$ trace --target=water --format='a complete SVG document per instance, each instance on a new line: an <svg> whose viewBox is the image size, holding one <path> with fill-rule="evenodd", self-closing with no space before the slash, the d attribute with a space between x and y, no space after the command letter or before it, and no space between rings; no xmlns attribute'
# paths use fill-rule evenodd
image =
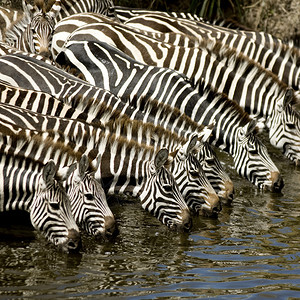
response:
<svg viewBox="0 0 300 300"><path fill-rule="evenodd" d="M10 226L1 223L0 232L0 299L60 299L64 298L79 299L88 298L123 299L245 299L300 299L300 167L296 168L277 151L272 150L271 156L285 178L285 186L281 194L264 193L258 192L256 188L236 174L227 155L219 154L226 165L226 169L235 183L236 195L232 204L225 206L218 219L202 218L194 218L194 225L191 233L177 233L169 230L146 212L134 201L123 202L113 201L112 208L118 222L119 234L111 241L99 242L88 236L83 235L83 250L78 254L70 255L59 252L22 220L10 222Z"/></svg>

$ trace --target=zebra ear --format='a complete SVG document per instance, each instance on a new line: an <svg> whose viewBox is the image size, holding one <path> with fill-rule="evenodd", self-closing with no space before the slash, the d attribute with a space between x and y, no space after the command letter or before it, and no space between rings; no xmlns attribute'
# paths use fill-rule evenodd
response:
<svg viewBox="0 0 300 300"><path fill-rule="evenodd" d="M53 19L55 19L59 13L61 9L61 0L56 0L55 3L54 2L51 8L48 13L49 16Z"/></svg>
<svg viewBox="0 0 300 300"><path fill-rule="evenodd" d="M89 166L89 161L87 156L85 155L83 155L80 160L78 164L79 174L80 177L83 178Z"/></svg>
<svg viewBox="0 0 300 300"><path fill-rule="evenodd" d="M186 155L190 153L191 153L191 152L194 148L195 147L199 137L198 136L197 134L194 134L190 139L184 146L183 148Z"/></svg>
<svg viewBox="0 0 300 300"><path fill-rule="evenodd" d="M257 124L256 120L252 119L244 128L246 128L245 133L246 136L249 136L255 129Z"/></svg>
<svg viewBox="0 0 300 300"><path fill-rule="evenodd" d="M50 160L44 167L42 175L43 177L43 179L46 184L51 183L54 178L56 171L56 166L53 160Z"/></svg>
<svg viewBox="0 0 300 300"><path fill-rule="evenodd" d="M285 109L288 104L292 101L294 94L294 90L292 88L288 88L285 94L283 101L283 108Z"/></svg>
<svg viewBox="0 0 300 300"><path fill-rule="evenodd" d="M28 0L22 0L22 4L23 10L25 15L28 15L29 17L33 17L32 16L34 12L34 8L31 4L26 1Z"/></svg>
<svg viewBox="0 0 300 300"><path fill-rule="evenodd" d="M161 168L167 161L168 159L169 151L167 149L163 148L159 150L156 154L154 160L154 164L156 168L157 169Z"/></svg>

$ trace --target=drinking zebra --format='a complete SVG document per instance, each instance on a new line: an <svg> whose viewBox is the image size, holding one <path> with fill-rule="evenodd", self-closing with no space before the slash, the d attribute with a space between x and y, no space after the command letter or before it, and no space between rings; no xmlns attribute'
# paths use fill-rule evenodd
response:
<svg viewBox="0 0 300 300"><path fill-rule="evenodd" d="M186 48L163 43L139 33L135 33L133 29L120 24L111 22L86 25L74 31L69 37L65 46L75 41L87 40L94 41L102 41L116 47L137 60L146 64L172 68L185 74L197 83L199 92L204 81L217 88L219 92L225 92L231 98L235 100L252 115L262 118L269 129L270 137L273 146L281 149L286 156L297 164L300 155L299 148L300 137L299 130L299 115L291 106L287 109L277 109L290 93L290 89L271 73L248 60L244 60L229 53L224 49L215 48L211 46L192 48ZM281 136L271 136L272 132L281 132ZM290 127L290 120L293 122Z"/></svg>
<svg viewBox="0 0 300 300"><path fill-rule="evenodd" d="M0 124L0 138L1 142L0 153L0 178L1 182L0 199L0 211L24 210L30 213L31 222L35 229L40 231L48 240L65 251L74 251L80 248L81 241L78 227L71 213L70 202L66 193L62 186L61 180L57 180L57 169L53 159L45 164L26 155L15 151L25 144L18 143L17 136L12 130L10 126L7 127ZM16 149L5 150L10 142L15 145ZM33 143L29 143L28 146L33 146Z"/></svg>
<svg viewBox="0 0 300 300"><path fill-rule="evenodd" d="M266 148L257 138L253 132L256 124L251 122L247 114L242 112L240 108L232 101L230 101L223 95L214 93L211 89L203 86L203 90L199 93L190 86L187 81L182 87L189 88L189 92L184 100L178 97L166 97L165 101L173 107L178 107L184 113L200 124L208 125L216 119L216 125L213 131L213 137L209 140L215 145L228 152L233 156L236 169L238 173L246 178L256 185L261 188L269 188L275 190L281 190L283 184L277 168L269 157ZM105 62L103 69L107 74L108 71L114 76L107 76L106 83L110 78L115 78L120 81L125 77L128 86L128 81L143 65L134 60L106 44L98 42L83 42L79 43L70 41L63 52L65 61L69 60L73 67L90 66L92 71L92 66L97 63L100 69L102 58ZM141 83L136 83L133 87L138 88ZM100 44L104 49L101 57ZM115 85L112 80L111 87ZM81 60L87 60L82 64ZM86 70L87 76L91 76ZM71 62L75 57L74 64ZM80 70L84 73L84 69Z"/></svg>

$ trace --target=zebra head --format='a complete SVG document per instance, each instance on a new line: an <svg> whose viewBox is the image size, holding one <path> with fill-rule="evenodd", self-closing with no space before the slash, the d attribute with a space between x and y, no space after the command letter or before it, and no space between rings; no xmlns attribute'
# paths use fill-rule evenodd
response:
<svg viewBox="0 0 300 300"><path fill-rule="evenodd" d="M77 165L76 169L70 171L72 172L67 181L68 186L67 191L71 204L72 213L77 223L83 229L88 233L94 236L99 237L111 236L116 229L114 216L109 207L106 200L106 196L100 183L94 178L94 172L89 171L89 161L86 155L83 155Z"/></svg>
<svg viewBox="0 0 300 300"><path fill-rule="evenodd" d="M61 7L60 4L60 0L56 0L49 11L46 11L45 4L43 0L35 0L35 5L33 6L25 0L22 2L25 15L26 15L28 20L28 24L21 38L24 45L30 52L40 54L49 57L50 55L50 50L53 32L55 23L55 19L59 12Z"/></svg>
<svg viewBox="0 0 300 300"><path fill-rule="evenodd" d="M71 251L78 250L81 244L79 230L73 217L71 212L70 201L61 183L54 178L56 174L56 164L51 160L44 167L39 184L39 188L30 208L30 216L33 226L44 234L51 242L60 247L65 251Z"/></svg>
<svg viewBox="0 0 300 300"><path fill-rule="evenodd" d="M198 151L196 155L200 163L205 174L211 185L216 192L219 197L225 202L232 202L234 195L234 186L232 181L229 176L225 171L222 165L215 152L212 148L208 141L213 129L215 125L214 123L204 127L203 133L197 145Z"/></svg>
<svg viewBox="0 0 300 300"><path fill-rule="evenodd" d="M195 134L181 147L172 153L170 154L173 158L170 171L179 187L179 189L185 200L189 208L194 212L209 216L216 215L221 209L219 198L206 177L200 163L194 154L199 136Z"/></svg>
<svg viewBox="0 0 300 300"><path fill-rule="evenodd" d="M141 199L142 207L160 220L164 224L172 229L185 230L189 230L191 226L191 219L189 210L171 173L165 166L168 162L169 157L169 153L167 149L160 149L155 155L154 160L150 162L148 171L147 178L141 190L138 194L139 198Z"/></svg>
<svg viewBox="0 0 300 300"><path fill-rule="evenodd" d="M237 140L234 151L233 156L235 167L238 173L246 178L251 182L261 189L269 190L277 192L280 192L283 187L283 181L279 171L269 156L266 146L259 140L255 133L256 127L256 120L252 120L245 125L238 127L236 132L237 136Z"/></svg>
<svg viewBox="0 0 300 300"><path fill-rule="evenodd" d="M297 165L300 160L300 115L298 111L294 110L291 104L293 97L293 89L288 89L285 93L284 97L278 100L272 114L267 123L269 130L269 134L270 142L274 147L282 149L284 154Z"/></svg>

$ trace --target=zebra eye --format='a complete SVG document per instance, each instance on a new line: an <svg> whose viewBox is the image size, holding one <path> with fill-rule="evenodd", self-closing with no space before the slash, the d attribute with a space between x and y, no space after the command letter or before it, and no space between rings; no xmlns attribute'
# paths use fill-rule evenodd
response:
<svg viewBox="0 0 300 300"><path fill-rule="evenodd" d="M54 210L59 210L59 204L57 203L49 203L50 207Z"/></svg>
<svg viewBox="0 0 300 300"><path fill-rule="evenodd" d="M291 123L286 123L286 126L290 129L292 130L296 128L295 124Z"/></svg>
<svg viewBox="0 0 300 300"><path fill-rule="evenodd" d="M258 153L257 149L249 149L249 153L253 155L258 155Z"/></svg>
<svg viewBox="0 0 300 300"><path fill-rule="evenodd" d="M165 191L170 192L174 191L173 190L171 185L167 184L166 183L163 187Z"/></svg>
<svg viewBox="0 0 300 300"><path fill-rule="evenodd" d="M191 171L189 172L191 176L196 178L199 177L199 172L193 171Z"/></svg>
<svg viewBox="0 0 300 300"><path fill-rule="evenodd" d="M84 194L85 198L90 201L92 201L94 198L93 194L89 193L85 193L87 194Z"/></svg>

